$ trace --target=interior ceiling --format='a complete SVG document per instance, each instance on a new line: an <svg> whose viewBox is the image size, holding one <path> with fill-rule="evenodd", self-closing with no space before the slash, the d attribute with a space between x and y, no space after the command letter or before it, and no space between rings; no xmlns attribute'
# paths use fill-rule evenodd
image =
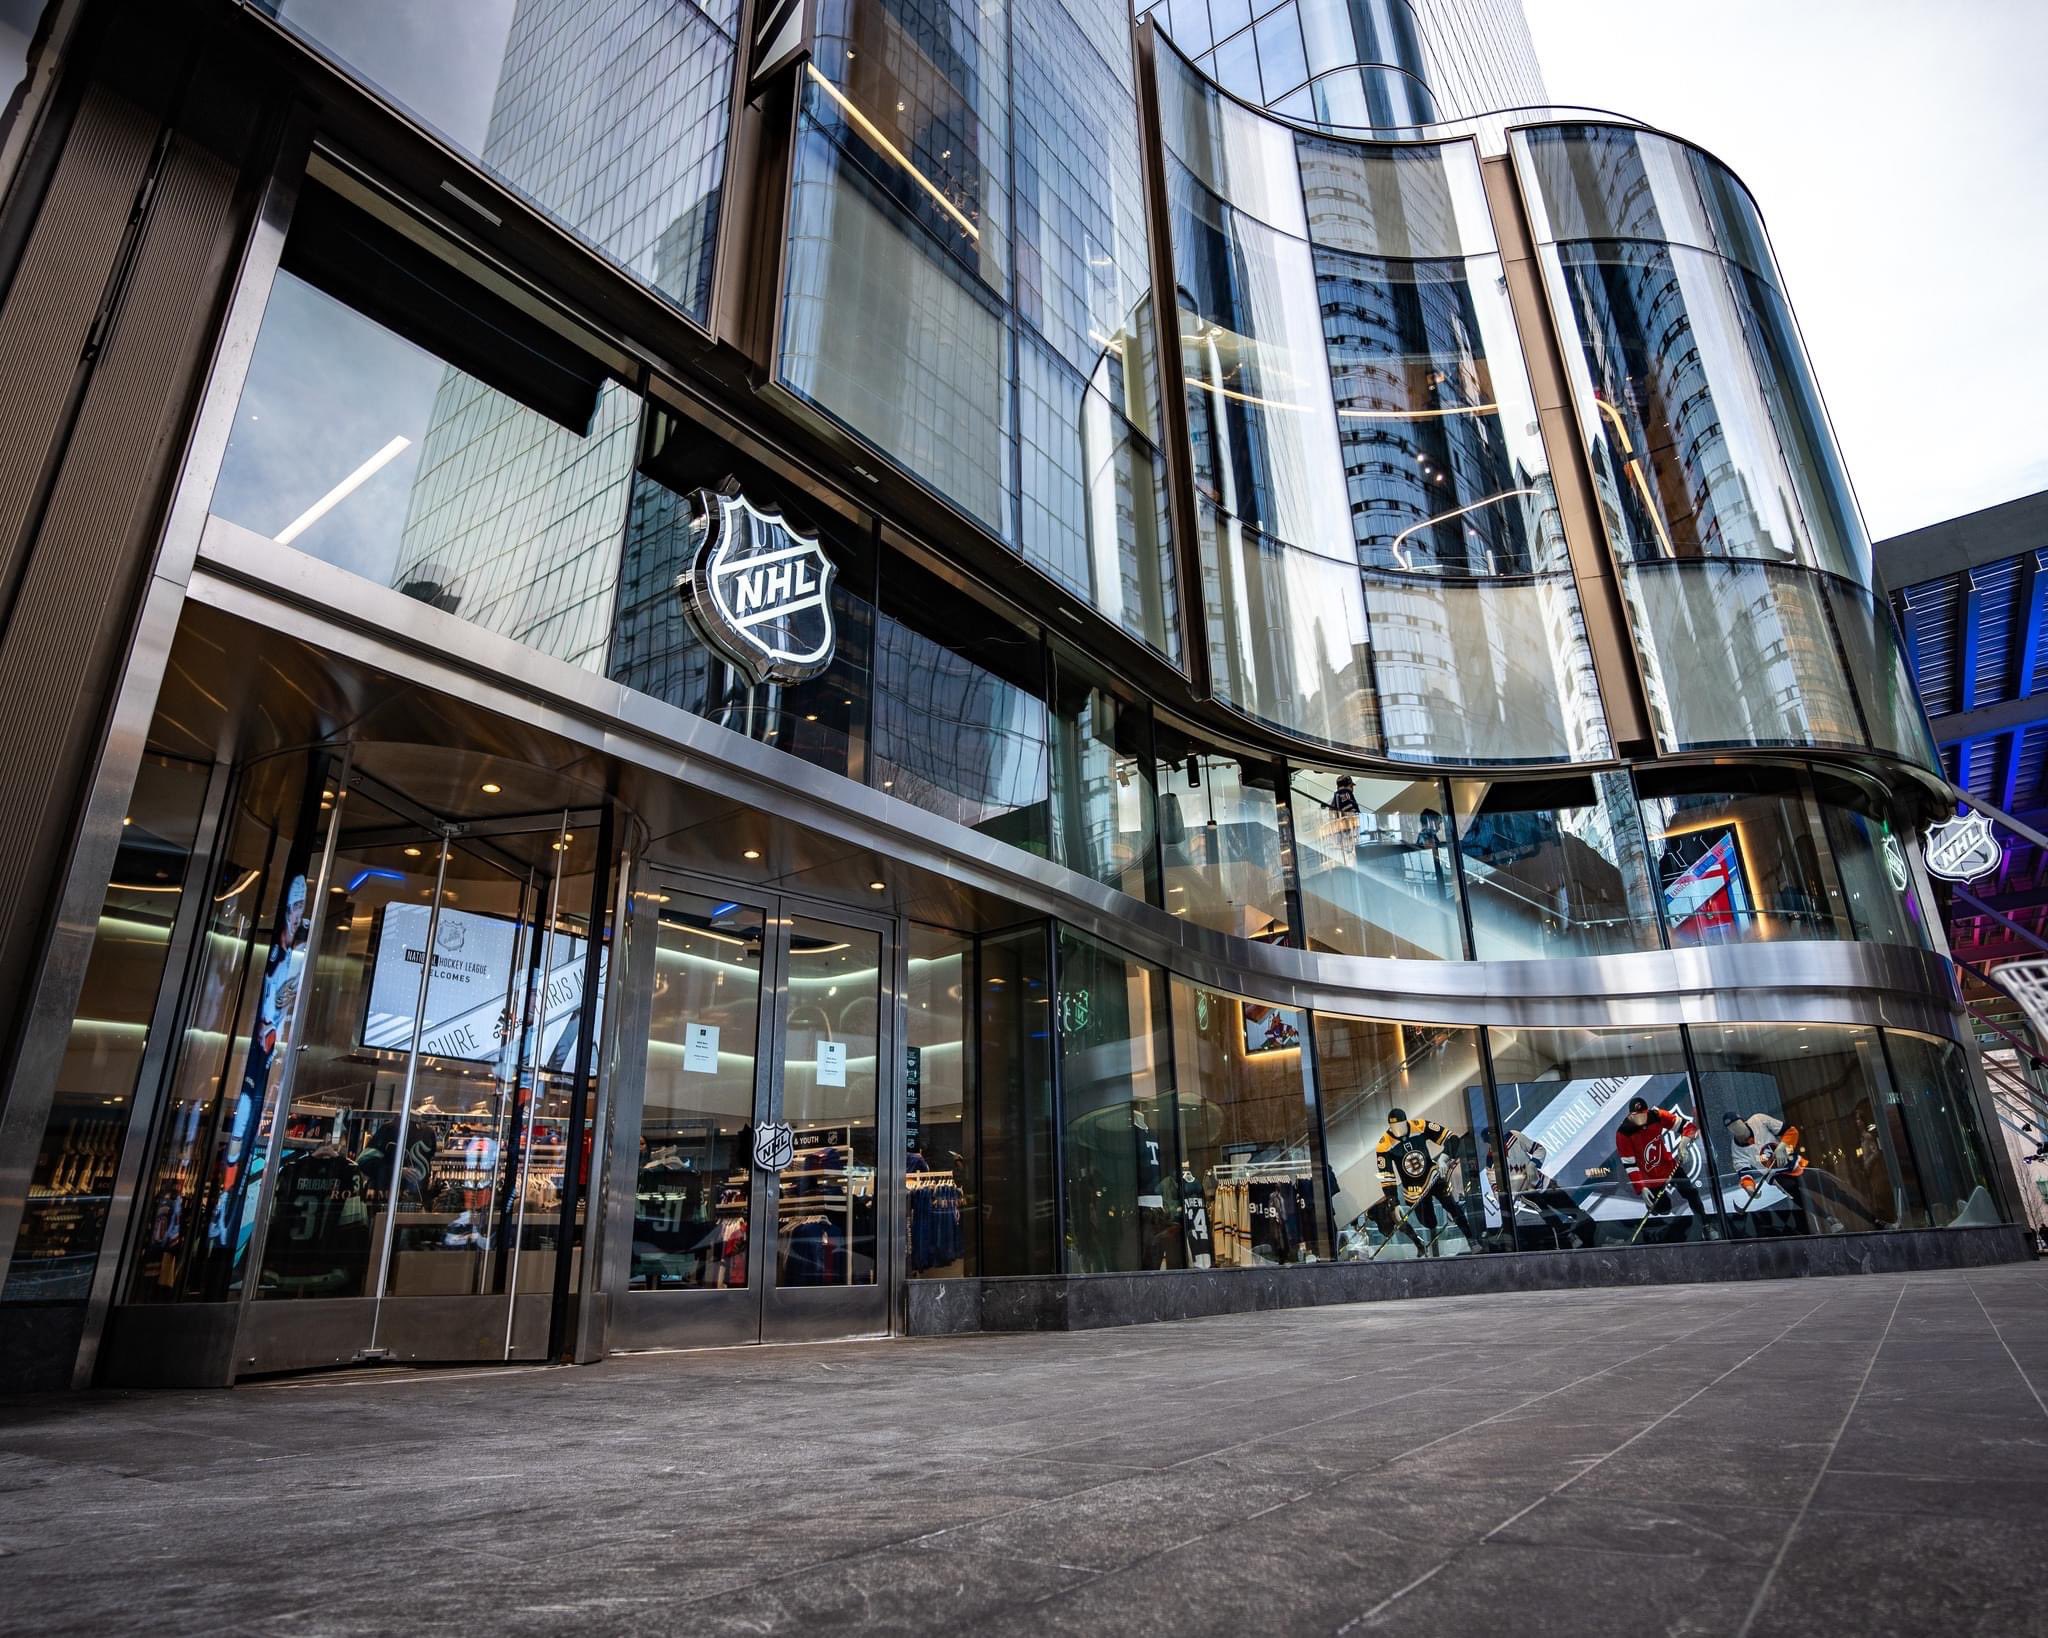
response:
<svg viewBox="0 0 2048 1638"><path fill-rule="evenodd" d="M321 743L352 743L358 767L420 806L454 821L484 821L593 807L610 792L624 811L626 842L648 865L716 878L723 883L803 894L967 930L1003 926L1025 919L1018 906L773 813L563 739L536 726L345 659L204 605L187 603L150 732L151 749L194 759L244 762ZM286 783L258 779L251 791Z"/></svg>

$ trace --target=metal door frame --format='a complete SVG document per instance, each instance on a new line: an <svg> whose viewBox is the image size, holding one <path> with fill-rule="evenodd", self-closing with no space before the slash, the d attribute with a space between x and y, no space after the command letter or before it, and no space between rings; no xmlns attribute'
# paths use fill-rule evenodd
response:
<svg viewBox="0 0 2048 1638"><path fill-rule="evenodd" d="M521 1294L513 1277L503 1292L392 1298L386 1291L396 1240L396 1202L390 1206L381 1243L373 1249L374 1279L362 1297L263 1302L257 1296L283 1139L325 915L328 881L351 791L362 789L366 797L407 822L405 829L437 843L425 947L434 948L449 851L464 846L521 882L521 941L515 983L530 996L534 978L528 936L538 931L551 939L553 913L559 910L560 869L545 877L512 859L493 857L490 836L549 834L600 822L595 809L565 807L546 814L469 823L440 816L352 764L353 746L348 746L327 833L323 840L307 967L296 1004L291 1054L281 1081L237 1308L232 1356L234 1376L383 1361L494 1362L542 1359L547 1350L556 1297L552 1289ZM430 970L423 966L398 1115L401 1153L416 1086ZM584 985L594 983L603 965L603 928L595 928L586 940ZM493 1239L506 1232L499 1201L493 1200ZM593 1148L592 1175L601 1176L605 1157ZM574 1313L582 1294L572 1286L566 1301ZM522 1170L529 1162L526 1144L517 1149ZM601 876L613 866L601 856L595 866ZM585 1282L596 1273L586 1257Z"/></svg>
<svg viewBox="0 0 2048 1638"><path fill-rule="evenodd" d="M608 1296L607 1348L616 1351L709 1347L891 1335L902 1299L901 1240L904 962L907 948L902 917L820 898L765 889L642 860L640 876L628 885L637 924L632 973L614 981L633 985L615 1050L632 1062L622 1064L609 1161L603 1284ZM656 893L667 890L756 910L764 927L751 1120L779 1115L788 969L788 926L795 914L876 934L879 938L877 985L876 1281L871 1286L783 1289L769 1279L778 1235L779 1196L756 1170L749 1211L748 1286L740 1290L649 1291L630 1289L632 1203L637 1184L638 1130L644 1104L644 1071L656 946ZM648 936L639 938L637 918L645 916Z"/></svg>

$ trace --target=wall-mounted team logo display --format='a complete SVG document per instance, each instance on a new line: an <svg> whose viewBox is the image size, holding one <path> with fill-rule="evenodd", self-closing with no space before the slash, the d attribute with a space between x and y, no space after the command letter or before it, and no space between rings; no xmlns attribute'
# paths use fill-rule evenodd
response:
<svg viewBox="0 0 2048 1638"><path fill-rule="evenodd" d="M1929 828L1925 838L1924 855L1929 872L1940 879L1958 883L1969 883L1990 872L2000 861L2002 850L1988 820L1980 813L1970 812Z"/></svg>
<svg viewBox="0 0 2048 1638"><path fill-rule="evenodd" d="M741 495L701 490L694 495L693 546L690 565L676 583L687 616L705 640L754 682L799 682L820 674L830 662L836 638L829 594L835 570L815 535L799 533L776 512L757 509Z"/></svg>

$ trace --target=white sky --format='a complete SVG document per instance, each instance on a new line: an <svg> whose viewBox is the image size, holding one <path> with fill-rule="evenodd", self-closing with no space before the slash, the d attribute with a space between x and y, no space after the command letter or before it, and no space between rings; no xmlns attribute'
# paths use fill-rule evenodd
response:
<svg viewBox="0 0 2048 1638"><path fill-rule="evenodd" d="M1684 136L1717 154L1747 182L1758 198L1872 537L1876 540L2048 487L2048 0L1524 0L1552 101L1609 107Z"/></svg>

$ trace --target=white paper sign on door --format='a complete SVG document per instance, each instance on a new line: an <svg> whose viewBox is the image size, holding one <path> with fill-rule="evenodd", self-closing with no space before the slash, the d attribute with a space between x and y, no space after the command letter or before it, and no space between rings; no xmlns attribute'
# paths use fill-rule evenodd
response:
<svg viewBox="0 0 2048 1638"><path fill-rule="evenodd" d="M816 1079L819 1086L843 1087L847 1086L846 1071L846 1047L844 1042L819 1042L816 1069Z"/></svg>
<svg viewBox="0 0 2048 1638"><path fill-rule="evenodd" d="M689 1022L686 1026L683 1068L687 1072L716 1074L720 1027Z"/></svg>

